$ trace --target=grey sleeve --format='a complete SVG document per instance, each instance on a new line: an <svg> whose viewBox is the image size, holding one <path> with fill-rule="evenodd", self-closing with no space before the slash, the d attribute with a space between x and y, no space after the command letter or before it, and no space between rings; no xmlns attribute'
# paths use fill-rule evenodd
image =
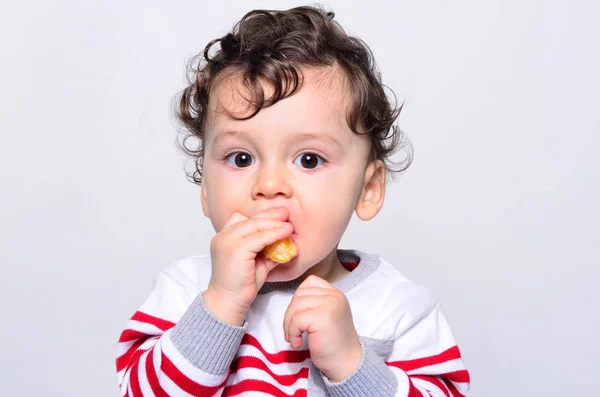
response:
<svg viewBox="0 0 600 397"><path fill-rule="evenodd" d="M170 336L174 345L187 360L202 371L212 374L219 375L228 371L247 329L247 322L241 327L231 325L223 322L214 316L206 307L203 300L203 294L201 291L172 330Z"/></svg>
<svg viewBox="0 0 600 397"><path fill-rule="evenodd" d="M361 345L363 350L363 354L359 365L355 371L345 379L339 382L333 383L325 376L321 374L329 395L335 397L392 397L396 395L398 381L383 359L376 354L370 347L361 340Z"/></svg>

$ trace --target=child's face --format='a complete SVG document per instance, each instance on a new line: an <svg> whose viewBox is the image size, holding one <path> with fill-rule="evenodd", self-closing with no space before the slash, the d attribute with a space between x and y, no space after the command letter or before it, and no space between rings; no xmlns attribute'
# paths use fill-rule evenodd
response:
<svg viewBox="0 0 600 397"><path fill-rule="evenodd" d="M324 260L336 249L354 210L365 195L366 173L369 144L368 137L352 133L345 119L349 96L337 75L331 84L326 77L321 83L315 79L317 73L305 70L305 82L300 91L268 108L264 108L251 119L240 121L231 118L224 109L238 116L248 115L247 102L239 95L242 88L238 79L219 83L211 93L209 120L204 138L202 201L204 213L209 217L216 231L220 231L233 212L240 212L249 218L264 210L276 207L286 207L289 212L289 221L293 226L299 255L290 262L278 266L269 274L268 281L280 281L296 279L308 269ZM267 98L272 88L263 85ZM364 219L375 215L358 214Z"/></svg>

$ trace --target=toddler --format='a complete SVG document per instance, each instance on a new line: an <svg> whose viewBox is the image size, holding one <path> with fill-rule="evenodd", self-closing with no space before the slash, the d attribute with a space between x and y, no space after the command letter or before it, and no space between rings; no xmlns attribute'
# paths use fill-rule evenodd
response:
<svg viewBox="0 0 600 397"><path fill-rule="evenodd" d="M119 338L116 366L122 396L402 396L464 396L469 389L469 376L451 331L436 299L426 290L403 276L395 267L375 254L337 247L353 213L363 220L373 219L383 206L387 178L409 166L411 155L398 167L389 157L403 142L395 121L401 109L390 105L368 46L357 38L349 37L334 19L334 14L313 5L282 11L254 10L245 15L228 34L210 42L193 63L189 85L178 98L177 115L187 133L181 148L194 159L193 182L200 184L202 210L216 231L210 245L210 255L189 257L173 263L157 275L152 292L130 320ZM290 237L297 251L291 260L281 263L265 258L264 248ZM198 140L197 148L185 144L190 137Z"/></svg>

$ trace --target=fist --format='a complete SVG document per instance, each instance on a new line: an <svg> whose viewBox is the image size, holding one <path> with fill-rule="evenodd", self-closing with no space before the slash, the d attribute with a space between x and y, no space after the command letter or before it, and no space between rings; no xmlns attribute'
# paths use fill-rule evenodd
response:
<svg viewBox="0 0 600 397"><path fill-rule="evenodd" d="M312 363L332 382L339 382L351 374L359 365L362 355L362 349L358 335L354 326L350 305L345 295L339 290L326 281L312 274L303 281L296 291L284 316L284 328L285 340L295 349L302 346L302 333L307 331L308 346Z"/></svg>
<svg viewBox="0 0 600 397"><path fill-rule="evenodd" d="M268 259L259 254L262 249L278 240L291 236L293 229L291 224L285 221L288 217L288 211L284 208L268 210L257 214L250 218L235 212L220 231L212 238L210 250L212 270L211 277L208 287L203 296L207 308L217 317L227 323L239 326L243 325L246 314L250 306L266 279L267 275L278 263Z"/></svg>

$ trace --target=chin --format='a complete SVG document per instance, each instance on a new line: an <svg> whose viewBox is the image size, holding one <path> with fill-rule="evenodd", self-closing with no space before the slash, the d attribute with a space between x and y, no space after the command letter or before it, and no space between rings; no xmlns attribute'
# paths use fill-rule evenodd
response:
<svg viewBox="0 0 600 397"><path fill-rule="evenodd" d="M296 279L300 277L305 271L300 271L300 269L297 265L297 257L286 263L280 264L267 274L266 282L280 282L291 281Z"/></svg>

